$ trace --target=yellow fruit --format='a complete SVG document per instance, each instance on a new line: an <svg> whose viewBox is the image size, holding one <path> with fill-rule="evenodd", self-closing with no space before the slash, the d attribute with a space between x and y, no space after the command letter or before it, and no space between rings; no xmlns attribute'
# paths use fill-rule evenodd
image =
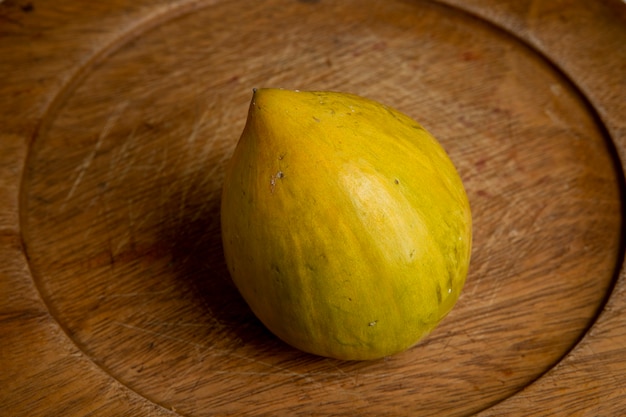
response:
<svg viewBox="0 0 626 417"><path fill-rule="evenodd" d="M221 216L223 243L227 265L234 282L253 312L275 335L295 347L314 354L346 360L376 359L408 349L433 329L453 307L464 284L469 264L471 244L471 216L468 200L461 180L448 156L436 140L411 118L382 104L350 94L331 92L302 92L277 89L259 89L253 95L246 125L227 170L222 197Z"/></svg>

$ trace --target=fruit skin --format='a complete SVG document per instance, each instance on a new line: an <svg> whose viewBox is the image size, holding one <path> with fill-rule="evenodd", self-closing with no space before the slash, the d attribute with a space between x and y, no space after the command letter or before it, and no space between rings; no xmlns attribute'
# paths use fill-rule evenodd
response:
<svg viewBox="0 0 626 417"><path fill-rule="evenodd" d="M296 348L318 355L346 360L376 359L406 350L431 331L456 303L468 272L472 240L470 207L462 182L448 156L435 139L412 119L382 104L350 94L330 92L303 92L278 89L259 89L253 94L246 125L227 169L222 197L221 220L224 252L229 271L236 286L254 313L275 335Z"/></svg>

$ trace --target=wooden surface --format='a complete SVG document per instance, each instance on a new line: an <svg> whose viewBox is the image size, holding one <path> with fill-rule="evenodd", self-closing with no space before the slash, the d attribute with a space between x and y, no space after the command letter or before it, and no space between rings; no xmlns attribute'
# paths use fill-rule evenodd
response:
<svg viewBox="0 0 626 417"><path fill-rule="evenodd" d="M626 274L624 268L624 168L626 157L626 5L619 0L490 1L486 0L392 1L183 1L113 0L97 3L7 0L0 4L0 339L0 416L127 416L324 415L570 415L613 416L626 409ZM471 272L457 307L426 340L405 353L375 362L340 362L300 353L279 342L255 319L230 283L221 254L218 211L223 169L243 126L253 86L349 91L387 103L416 118L441 140L464 179L473 209L475 233Z"/></svg>

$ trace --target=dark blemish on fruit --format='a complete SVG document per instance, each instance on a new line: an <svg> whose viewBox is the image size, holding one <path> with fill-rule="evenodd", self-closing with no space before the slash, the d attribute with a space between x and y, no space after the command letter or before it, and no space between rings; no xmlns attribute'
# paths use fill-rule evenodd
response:
<svg viewBox="0 0 626 417"><path fill-rule="evenodd" d="M276 174L271 176L270 179L270 188L272 195L274 191L275 190L276 182L277 179L281 179L285 176L283 172L282 171L278 171Z"/></svg>
<svg viewBox="0 0 626 417"><path fill-rule="evenodd" d="M400 183L399 179L395 178L394 181L394 182L396 185Z"/></svg>

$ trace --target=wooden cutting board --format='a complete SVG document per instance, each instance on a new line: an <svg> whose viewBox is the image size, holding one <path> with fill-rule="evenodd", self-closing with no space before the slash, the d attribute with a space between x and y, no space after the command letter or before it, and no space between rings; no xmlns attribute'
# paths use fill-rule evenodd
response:
<svg viewBox="0 0 626 417"><path fill-rule="evenodd" d="M0 416L132 416L357 415L361 416L554 415L613 416L626 409L626 275L624 265L624 168L626 160L626 5L620 0L577 1L401 0L370 1L220 0L61 2L31 0L7 0L0 4L0 373ZM432 334L409 351L375 362L342 362L301 353L278 341L254 317L231 284L222 258L218 209L223 170L242 129L253 86L348 91L386 103L416 118L440 140L463 176L471 202L475 228L471 270L459 304Z"/></svg>

